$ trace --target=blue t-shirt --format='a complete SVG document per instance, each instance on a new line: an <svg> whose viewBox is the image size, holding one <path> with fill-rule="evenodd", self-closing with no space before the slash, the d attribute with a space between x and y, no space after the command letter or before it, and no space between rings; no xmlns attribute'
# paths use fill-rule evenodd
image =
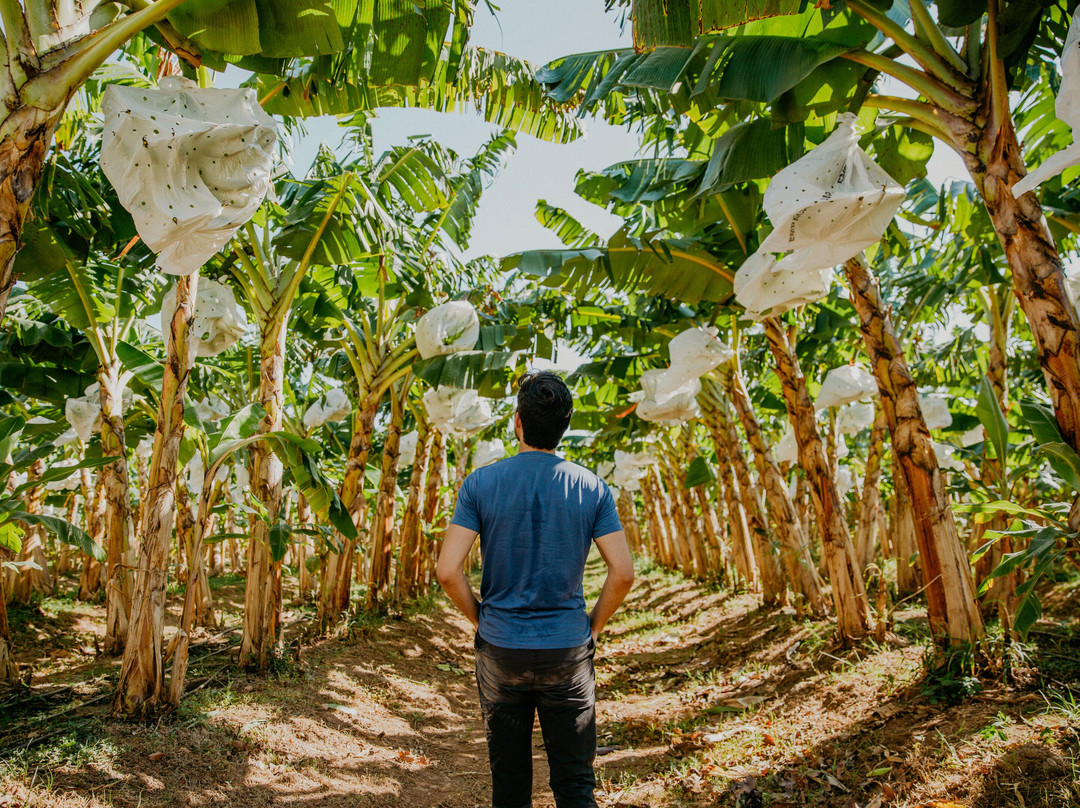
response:
<svg viewBox="0 0 1080 808"><path fill-rule="evenodd" d="M585 564L593 539L621 530L614 499L604 481L593 473L554 454L528 450L472 472L460 489L452 523L479 532L482 558L481 602L478 634L494 646L521 649L574 648L589 641L591 634L582 585Z"/></svg>

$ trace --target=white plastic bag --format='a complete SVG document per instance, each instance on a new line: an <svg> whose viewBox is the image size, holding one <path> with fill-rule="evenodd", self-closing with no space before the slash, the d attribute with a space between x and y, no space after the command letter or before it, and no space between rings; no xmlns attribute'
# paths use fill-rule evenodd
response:
<svg viewBox="0 0 1080 808"><path fill-rule="evenodd" d="M237 228L250 219L270 189L277 137L274 120L263 111L252 89L202 89L184 78L163 77L157 89L109 85L103 96L104 127L100 162L103 171L116 190L121 204L131 213L140 236L158 255L157 266L168 274L187 275L197 270L231 239Z"/></svg>
<svg viewBox="0 0 1080 808"><path fill-rule="evenodd" d="M75 472L63 479L53 480L45 484L46 490L53 491L73 491L78 490L81 486L81 475ZM68 458L50 464L52 469L61 468L70 468L76 465L77 461L75 458Z"/></svg>
<svg viewBox="0 0 1080 808"><path fill-rule="evenodd" d="M784 433L780 439L773 448L773 452L774 458L778 464L789 464L798 462L798 446L796 437L793 431L789 428Z"/></svg>
<svg viewBox="0 0 1080 808"><path fill-rule="evenodd" d="M838 466L834 479L837 492L841 498L845 496L855 487L855 478L850 468L846 466Z"/></svg>
<svg viewBox="0 0 1080 808"><path fill-rule="evenodd" d="M943 470L948 470L962 472L967 470L961 461L955 457L955 449L952 445L935 441L931 441L932 447L939 467Z"/></svg>
<svg viewBox="0 0 1080 808"><path fill-rule="evenodd" d="M644 395L639 402L636 411L637 415L644 420L652 422L679 423L696 418L700 413L697 397L703 387L697 378L693 378L674 388L670 387L671 377L666 370L651 370L645 372L641 379Z"/></svg>
<svg viewBox="0 0 1080 808"><path fill-rule="evenodd" d="M1062 80L1055 103L1056 116L1073 130L1073 143L1048 159L1036 169L1016 183L1012 189L1013 195L1017 197L1036 188L1040 184L1070 167L1080 164L1080 68L1080 6L1074 12L1061 57Z"/></svg>
<svg viewBox="0 0 1080 808"><path fill-rule="evenodd" d="M480 331L479 320L476 310L469 302L462 300L445 302L435 307L423 315L418 322L416 329L416 346L422 358L427 359L434 356L470 350L475 346Z"/></svg>
<svg viewBox="0 0 1080 808"><path fill-rule="evenodd" d="M505 448L501 440L494 439L492 440L482 440L477 442L471 463L473 468L476 469L489 465L506 456Z"/></svg>
<svg viewBox="0 0 1080 808"><path fill-rule="evenodd" d="M800 271L794 272L780 269L774 256L760 250L745 260L734 275L733 288L736 300L745 310L745 317L758 322L766 317L778 315L800 306L820 300L828 295L832 278L832 269L809 272Z"/></svg>
<svg viewBox="0 0 1080 808"><path fill-rule="evenodd" d="M983 427L979 425L963 433L960 438L960 444L964 447L970 447L985 441L985 435Z"/></svg>
<svg viewBox="0 0 1080 808"><path fill-rule="evenodd" d="M693 378L699 378L720 365L729 361L734 355L734 351L717 337L718 329L711 326L686 329L668 342L670 361L670 376L680 380L680 385Z"/></svg>
<svg viewBox="0 0 1080 808"><path fill-rule="evenodd" d="M850 450L843 436L838 434L836 437L836 455L837 459L844 459L850 455Z"/></svg>
<svg viewBox="0 0 1080 808"><path fill-rule="evenodd" d="M339 421L347 417L352 412L352 404L348 396L343 389L334 387L327 390L323 397L312 404L305 412L303 418L303 423L306 429L311 430L322 426L330 422Z"/></svg>
<svg viewBox="0 0 1080 808"><path fill-rule="evenodd" d="M193 357L210 357L218 355L234 345L246 331L248 324L245 311L238 303L231 287L210 279L201 279L198 284L194 315L191 327L190 345ZM161 316L163 337L168 334L176 303L175 284L168 291L162 301Z"/></svg>
<svg viewBox="0 0 1080 808"><path fill-rule="evenodd" d="M455 388L448 385L426 391L423 397L424 405L433 424L443 433L461 436L467 436L480 431L495 421L490 404L486 399L481 399L476 390Z"/></svg>
<svg viewBox="0 0 1080 808"><path fill-rule="evenodd" d="M193 495L198 496L201 492L203 488L205 480L205 468L200 454L196 452L191 459L185 468L185 472L188 490Z"/></svg>
<svg viewBox="0 0 1080 808"><path fill-rule="evenodd" d="M647 452L631 453L616 449L614 456L614 464L613 485L632 491L640 490L640 479L646 474L648 467L656 463L658 458Z"/></svg>
<svg viewBox="0 0 1080 808"><path fill-rule="evenodd" d="M99 391L99 385L95 382L86 388L84 397L68 398L65 403L65 415L79 439L84 443L89 441L101 425L101 417Z"/></svg>
<svg viewBox="0 0 1080 808"><path fill-rule="evenodd" d="M760 251L775 253L792 252L775 266L777 271L812 271L832 268L857 255L880 239L905 196L905 191L859 147L854 113L844 113L839 116L836 130L821 144L774 176L764 195L763 206L775 228L760 246Z"/></svg>
<svg viewBox="0 0 1080 808"><path fill-rule="evenodd" d="M920 406L927 428L931 430L948 428L952 423L952 416L948 406L948 398L940 394L920 394Z"/></svg>
<svg viewBox="0 0 1080 808"><path fill-rule="evenodd" d="M846 365L832 369L827 373L815 402L815 408L819 410L831 407L838 407L856 401L872 397L878 393L878 387L874 376L864 368L858 365Z"/></svg>
<svg viewBox="0 0 1080 808"><path fill-rule="evenodd" d="M399 457L398 461L400 467L406 467L412 465L415 460L419 434L414 430L400 437L399 446Z"/></svg>
<svg viewBox="0 0 1080 808"><path fill-rule="evenodd" d="M837 432L841 434L854 435L863 430L869 428L873 425L875 417L874 405L870 403L854 402L842 407L837 414L836 425Z"/></svg>
<svg viewBox="0 0 1080 808"><path fill-rule="evenodd" d="M230 410L229 405L217 396L211 394L205 399L195 402L195 409L199 419L204 422L220 421L230 414Z"/></svg>

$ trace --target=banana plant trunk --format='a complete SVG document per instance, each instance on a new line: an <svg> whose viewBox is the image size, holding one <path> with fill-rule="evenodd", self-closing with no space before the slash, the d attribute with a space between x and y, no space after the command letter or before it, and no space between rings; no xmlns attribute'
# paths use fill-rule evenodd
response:
<svg viewBox="0 0 1080 808"><path fill-rule="evenodd" d="M423 511L423 526L422 530L425 565L424 590L427 591L431 585L449 516L446 512L447 454L445 439L441 431L433 427L433 435L426 481Z"/></svg>
<svg viewBox="0 0 1080 808"><path fill-rule="evenodd" d="M274 547L273 541L282 504L283 464L266 441L251 443L251 491L262 507L263 513L252 521L251 537L248 544L243 631L239 660L242 667L266 672L275 656L281 626L283 550ZM259 401L265 413L258 425L258 434L268 434L281 429L284 400L284 369L288 316L287 310L278 317L267 317L261 324Z"/></svg>
<svg viewBox="0 0 1080 808"><path fill-rule="evenodd" d="M21 603L28 604L34 594L44 595L52 590L52 581L46 556L42 528L38 525L29 525L23 538L23 545L19 557L19 561L32 562L33 566L24 566L16 574L11 598ZM23 495L24 509L28 514L42 514L46 491L43 485L35 485L25 490ZM45 459L40 457L27 470L27 482L33 482L40 479L45 470Z"/></svg>
<svg viewBox="0 0 1080 808"><path fill-rule="evenodd" d="M750 532L737 481L727 448L727 440L720 433L721 427L711 410L707 410L710 417L706 421L713 443L717 458L718 468L718 485L722 493L727 514L732 558L737 571L748 591L755 592L760 588L759 576L750 537Z"/></svg>
<svg viewBox="0 0 1080 808"><path fill-rule="evenodd" d="M117 457L115 461L101 468L102 494L104 501L106 568L105 584L106 616L105 653L113 655L121 654L127 636L128 618L131 609L134 529L129 490L129 476L126 455L122 371L119 361L98 367L98 375L101 417L101 442L103 455Z"/></svg>
<svg viewBox="0 0 1080 808"><path fill-rule="evenodd" d="M671 520L682 571L685 576L691 578L702 578L705 574L691 517L686 511L683 494L683 489L676 462L670 454L666 454L662 463L667 491L666 501L671 513Z"/></svg>
<svg viewBox="0 0 1080 808"><path fill-rule="evenodd" d="M887 557L893 556L896 562L897 592L902 597L913 595L922 588L922 580L921 567L918 554L914 511L908 487L898 459L894 452L892 460L892 474L894 491L888 535L889 543L889 551L882 553Z"/></svg>
<svg viewBox="0 0 1080 808"><path fill-rule="evenodd" d="M101 474L95 475L88 469L80 469L81 488L85 505L84 518L85 531L95 542L100 543L104 536L105 526L105 503L102 495ZM77 599L88 602L95 598L101 586L102 570L101 564L94 558L84 553L80 553L81 566Z"/></svg>
<svg viewBox="0 0 1080 808"><path fill-rule="evenodd" d="M882 523L880 485L882 473L882 460L885 433L887 428L884 414L879 404L875 403L876 413L869 440L869 445L862 490L858 505L858 515L856 525L855 550L860 569L864 570L874 561L876 540Z"/></svg>
<svg viewBox="0 0 1080 808"><path fill-rule="evenodd" d="M191 619L195 626L213 627L217 625L213 607L212 591L205 575L195 575L194 570L203 566L202 540L198 537L205 534L204 526L200 524L198 514L192 507L191 495L186 482L182 475L178 475L177 481L176 534L178 542L178 548L182 550L186 563L188 586L192 586L193 612ZM204 484L204 488L211 486L208 479Z"/></svg>
<svg viewBox="0 0 1080 808"><path fill-rule="evenodd" d="M194 273L176 280L176 306L167 337L167 354L147 486L144 492L145 502L130 620L119 680L112 707L112 713L139 717L148 716L160 706L163 695L163 629L170 543L175 511L175 490L179 452L184 430L183 411L185 390L191 367L190 337L198 275Z"/></svg>
<svg viewBox="0 0 1080 808"><path fill-rule="evenodd" d="M643 501L649 526L649 531L652 542L652 556L656 562L662 566L669 568L673 566L667 535L667 528L664 522L659 500L660 496L657 491L654 481L654 472L650 469L641 481L641 485Z"/></svg>
<svg viewBox="0 0 1080 808"><path fill-rule="evenodd" d="M9 624L7 613L7 598L5 590L5 576L0 568L0 689L5 689L14 685L18 682L18 666L13 657ZM4 551L0 551L0 561L5 560Z"/></svg>
<svg viewBox="0 0 1080 808"><path fill-rule="evenodd" d="M840 638L844 643L862 640L874 627L861 568L857 565L854 549L848 529L843 503L839 496L818 428L814 408L791 341L778 320L767 317L763 325L773 355L787 410L798 443L799 464L803 469L810 485L811 497L821 532L823 552L829 575Z"/></svg>
<svg viewBox="0 0 1080 808"><path fill-rule="evenodd" d="M785 605L787 601L787 587L779 559L773 549L771 536L768 531L764 508L752 481L748 464L734 423L731 419L725 405L721 404L717 410L725 455L734 471L746 516L750 541L760 578L763 605L768 607Z"/></svg>
<svg viewBox="0 0 1080 808"><path fill-rule="evenodd" d="M819 617L827 613L822 592L822 584L815 567L806 532L800 523L785 482L754 412L739 370L734 369L724 373L722 377L727 395L733 404L753 453L759 477L764 482L766 498L781 544L781 559L790 587L796 598L795 607L800 613L807 611Z"/></svg>
<svg viewBox="0 0 1080 808"><path fill-rule="evenodd" d="M893 451L911 499L916 536L928 602L928 618L932 635L941 644L978 642L983 632L982 619L974 597L974 585L967 555L959 538L952 511L921 410L916 386L909 371L875 278L861 259L855 258L843 264L850 286L852 301L859 316L865 344L879 388L882 406L891 436ZM898 565L905 560L898 557Z"/></svg>
<svg viewBox="0 0 1080 808"><path fill-rule="evenodd" d="M706 558L707 572L721 578L726 579L728 568L728 561L726 549L720 537L721 527L717 517L717 509L710 501L703 485L695 486L692 493L699 510L699 514L707 542L706 551Z"/></svg>
<svg viewBox="0 0 1080 808"><path fill-rule="evenodd" d="M297 542L297 553L298 595L300 603L305 603L310 596L313 586L313 578L308 566L308 561L311 551L311 539L307 534L301 533ZM296 524L302 529L309 529L313 523L310 505L302 493L298 493Z"/></svg>
<svg viewBox="0 0 1080 808"><path fill-rule="evenodd" d="M408 375L403 381L397 383L391 391L391 417L388 425L381 465L381 475L376 504L375 518L371 530L371 558L369 570L366 605L369 610L376 610L390 598L390 577L393 554L399 448L411 379Z"/></svg>
<svg viewBox="0 0 1080 808"><path fill-rule="evenodd" d="M362 537L367 507L367 501L363 491L365 470L370 452L375 419L378 409L378 401L365 400L359 412L355 415L349 454L340 491L340 497ZM356 547L355 542L335 532L333 540L337 547L332 547L327 554L321 588L318 621L321 632L330 632L349 606L352 577L352 569Z"/></svg>
<svg viewBox="0 0 1080 808"><path fill-rule="evenodd" d="M1062 437L1075 450L1080 451L1080 321L1066 291L1067 282L1060 254L1046 223L1041 206L1034 192L1025 193L1018 199L1012 195L1012 186L1026 174L1020 146L1006 100L998 114L997 125L985 125L972 131L955 131L954 137L1001 242L1012 273L1013 287L1034 337L1040 363ZM974 151L971 147L972 135L976 136Z"/></svg>
<svg viewBox="0 0 1080 808"><path fill-rule="evenodd" d="M422 545L421 513L424 477L429 447L432 441L432 430L427 422L421 420L418 424L417 444L410 477L407 500L401 526L400 556L396 571L395 592L398 600L407 600L420 594L424 572L424 553Z"/></svg>
<svg viewBox="0 0 1080 808"><path fill-rule="evenodd" d="M642 551L642 540L639 517L634 502L634 498L631 492L625 488L621 488L616 499L617 511L632 553L637 554Z"/></svg>

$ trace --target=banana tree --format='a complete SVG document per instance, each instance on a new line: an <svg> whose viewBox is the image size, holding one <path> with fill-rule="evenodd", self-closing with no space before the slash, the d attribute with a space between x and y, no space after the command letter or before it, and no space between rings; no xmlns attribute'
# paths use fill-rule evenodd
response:
<svg viewBox="0 0 1080 808"><path fill-rule="evenodd" d="M1080 446L1080 333L1076 310L1068 298L1060 253L1034 194L1014 196L1010 188L1026 174L1009 94L1029 80L1028 66L1045 52L1059 53L1068 17L1060 5L1036 8L1018 0L937 4L936 17L924 0L888 12L865 0L850 0L842 10L801 10L794 4L770 8L768 13L788 15L753 22L753 12L714 14L713 4L679 15L657 0L635 4L635 46L643 52L566 57L540 76L553 86L553 96L626 112L626 103L614 103L609 94L631 94L643 84L642 115L656 110L659 95L665 110L688 115L695 124L729 118L739 106L800 129L835 111L863 106L890 115L892 146L906 150L939 141L959 153L989 213L1012 272L1013 287L1028 320L1063 438L1072 447ZM730 160L733 135L719 138L714 153L717 179L726 180L747 170L746 159ZM900 97L874 88L883 76L903 85L914 97ZM740 24L733 34L701 34ZM743 136L758 122L739 124Z"/></svg>
<svg viewBox="0 0 1080 808"><path fill-rule="evenodd" d="M9 573L37 563L33 559L11 560L24 552L23 537L28 527L32 532L40 528L55 534L61 542L72 545L100 561L104 560L104 553L86 532L65 520L44 514L37 508L27 507L26 492L41 491L46 483L65 479L75 473L110 462L109 457L84 460L71 465L45 468L45 459L55 451L51 444L27 447L23 442L26 420L18 415L0 418L0 687L10 686L18 681L18 670L11 653L11 639L6 610L7 598L5 581ZM28 478L19 483L15 478L20 473ZM37 471L33 476L25 474L36 467Z"/></svg>

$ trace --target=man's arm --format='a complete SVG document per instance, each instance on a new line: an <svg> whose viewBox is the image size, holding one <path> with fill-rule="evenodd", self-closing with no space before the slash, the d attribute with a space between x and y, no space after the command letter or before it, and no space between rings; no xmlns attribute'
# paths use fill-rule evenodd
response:
<svg viewBox="0 0 1080 808"><path fill-rule="evenodd" d="M478 535L477 531L471 530L456 524L449 524L439 556L436 573L439 582L457 608L465 615L476 629L479 619L479 603L463 570L466 559Z"/></svg>
<svg viewBox="0 0 1080 808"><path fill-rule="evenodd" d="M610 618L617 610L630 590L634 579L634 569L632 556L628 547L624 531L620 530L597 538L595 541L608 570L600 595L590 614L590 623L594 642Z"/></svg>

